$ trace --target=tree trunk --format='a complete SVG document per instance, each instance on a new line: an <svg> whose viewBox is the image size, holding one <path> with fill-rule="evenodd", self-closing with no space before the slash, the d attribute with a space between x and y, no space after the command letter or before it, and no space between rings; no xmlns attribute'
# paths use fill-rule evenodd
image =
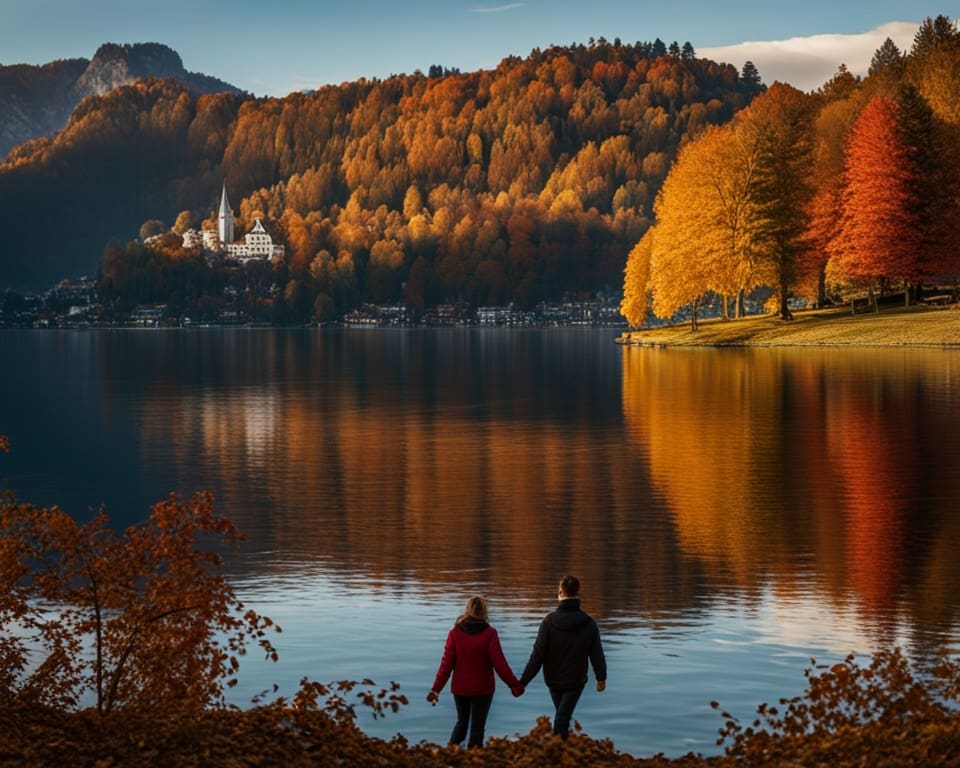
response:
<svg viewBox="0 0 960 768"><path fill-rule="evenodd" d="M694 299L692 303L691 326L691 331L698 331L697 316L698 299Z"/></svg>
<svg viewBox="0 0 960 768"><path fill-rule="evenodd" d="M790 310L788 304L789 287L786 280L781 276L779 291L780 297L780 318L785 321L794 319Z"/></svg>

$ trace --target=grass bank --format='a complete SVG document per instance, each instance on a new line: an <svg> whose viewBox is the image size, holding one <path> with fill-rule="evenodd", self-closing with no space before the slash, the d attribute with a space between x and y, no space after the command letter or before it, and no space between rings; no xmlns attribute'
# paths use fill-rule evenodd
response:
<svg viewBox="0 0 960 768"><path fill-rule="evenodd" d="M616 341L621 344L640 346L742 346L759 347L794 346L960 346L960 304L945 307L909 307L883 308L878 314L870 311L853 314L847 309L796 311L794 320L784 321L775 316L765 315L727 321L716 319L701 321L697 331L692 331L689 323L624 332Z"/></svg>

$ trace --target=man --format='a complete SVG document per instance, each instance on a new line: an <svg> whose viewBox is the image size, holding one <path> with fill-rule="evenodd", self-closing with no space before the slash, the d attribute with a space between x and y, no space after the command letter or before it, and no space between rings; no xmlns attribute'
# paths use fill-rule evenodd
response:
<svg viewBox="0 0 960 768"><path fill-rule="evenodd" d="M595 621L580 609L580 583L578 578L567 575L562 578L559 584L557 609L545 617L541 624L528 662L520 678L521 686L527 686L543 666L544 680L550 692L555 709L553 732L566 739L574 710L588 679L587 659L593 667L597 692L605 691L606 675L606 664L598 627Z"/></svg>

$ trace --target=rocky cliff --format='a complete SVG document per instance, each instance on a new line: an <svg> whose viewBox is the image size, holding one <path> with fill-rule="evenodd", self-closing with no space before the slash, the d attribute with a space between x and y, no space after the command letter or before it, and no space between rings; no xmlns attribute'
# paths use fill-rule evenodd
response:
<svg viewBox="0 0 960 768"><path fill-rule="evenodd" d="M62 60L39 66L24 65L0 66L0 160L16 145L30 139L51 135L62 128L76 105L85 97L100 94L147 77L170 78L178 80L194 93L241 92L236 87L207 75L187 71L178 53L167 46L157 43L119 44L107 43L100 47L91 60L82 59Z"/></svg>

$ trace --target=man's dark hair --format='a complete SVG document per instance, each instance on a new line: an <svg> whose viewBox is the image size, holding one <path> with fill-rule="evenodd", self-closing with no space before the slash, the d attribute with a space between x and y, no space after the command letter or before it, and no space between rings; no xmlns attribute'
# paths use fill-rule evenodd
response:
<svg viewBox="0 0 960 768"><path fill-rule="evenodd" d="M559 586L560 590L569 597L574 597L578 596L580 589L580 582L577 577L570 575L565 575L560 581Z"/></svg>

